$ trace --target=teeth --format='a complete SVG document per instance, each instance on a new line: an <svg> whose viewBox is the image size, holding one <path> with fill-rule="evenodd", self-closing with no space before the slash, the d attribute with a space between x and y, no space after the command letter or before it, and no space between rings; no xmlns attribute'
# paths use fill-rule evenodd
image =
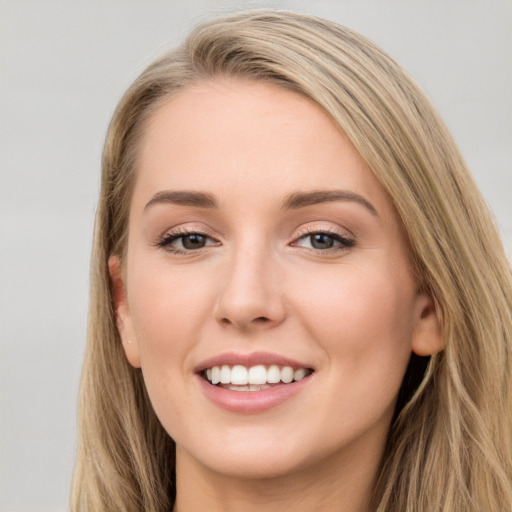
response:
<svg viewBox="0 0 512 512"><path fill-rule="evenodd" d="M285 383L291 383L293 380L294 376L294 372L292 368L290 367L284 367L281 371L281 380Z"/></svg>
<svg viewBox="0 0 512 512"><path fill-rule="evenodd" d="M250 368L249 370L248 377L249 383L255 385L266 384L267 380L267 373L266 369L263 365L259 365Z"/></svg>
<svg viewBox="0 0 512 512"><path fill-rule="evenodd" d="M223 384L229 384L231 381L231 370L229 366L225 365L223 365L220 370L220 383Z"/></svg>
<svg viewBox="0 0 512 512"><path fill-rule="evenodd" d="M230 389L238 391L256 391L269 388L268 384L276 384L282 382L286 384L296 381L300 381L310 373L306 368L302 368L295 370L289 366L270 365L268 368L263 365L258 365L248 368L241 365L223 365L209 368L204 372L207 380L214 385L221 384L226 385L226 389Z"/></svg>
<svg viewBox="0 0 512 512"><path fill-rule="evenodd" d="M297 370L294 373L294 380L297 381L302 380L306 375L306 369L302 368Z"/></svg>
<svg viewBox="0 0 512 512"><path fill-rule="evenodd" d="M234 365L231 371L231 376L230 380L231 384L238 385L248 385L248 373L247 369L243 366L239 365Z"/></svg>
<svg viewBox="0 0 512 512"><path fill-rule="evenodd" d="M259 391L264 389L268 389L271 387L267 385L254 385L250 384L252 385L247 385L239 386L231 385L227 386L228 391L229 390L238 391Z"/></svg>
<svg viewBox="0 0 512 512"><path fill-rule="evenodd" d="M270 389L271 386L265 384L259 385L251 384L249 387L250 391L257 391L265 389Z"/></svg>
<svg viewBox="0 0 512 512"><path fill-rule="evenodd" d="M269 367L267 374L267 382L270 383L279 383L281 379L281 372L278 366L277 365L273 365Z"/></svg>

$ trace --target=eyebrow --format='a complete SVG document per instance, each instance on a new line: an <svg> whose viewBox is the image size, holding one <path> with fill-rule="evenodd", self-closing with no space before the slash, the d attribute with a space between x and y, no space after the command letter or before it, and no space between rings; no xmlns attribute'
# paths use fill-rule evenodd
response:
<svg viewBox="0 0 512 512"><path fill-rule="evenodd" d="M318 191L302 192L296 192L286 196L282 204L281 209L297 209L328 202L342 201L351 202L355 202L363 206L373 215L378 217L378 213L375 207L367 200L363 197L351 191L343 190L316 190Z"/></svg>
<svg viewBox="0 0 512 512"><path fill-rule="evenodd" d="M150 207L159 204L172 204L184 206L190 206L204 208L218 208L217 202L211 194L193 191L162 191L155 194L149 202L145 205L144 210L146 210Z"/></svg>
<svg viewBox="0 0 512 512"><path fill-rule="evenodd" d="M367 200L363 197L351 191L343 190L315 190L317 191L299 192L294 192L285 197L281 205L281 209L298 209L323 203L339 201L355 202L363 206L373 215L379 217L376 208ZM145 205L144 210L158 204L171 204L204 208L217 209L218 205L213 195L204 192L190 191L162 191L155 194L149 202Z"/></svg>

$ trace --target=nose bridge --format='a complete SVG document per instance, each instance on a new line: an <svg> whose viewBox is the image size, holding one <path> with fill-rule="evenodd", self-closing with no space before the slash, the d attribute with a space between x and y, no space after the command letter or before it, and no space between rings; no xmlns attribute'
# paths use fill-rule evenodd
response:
<svg viewBox="0 0 512 512"><path fill-rule="evenodd" d="M223 323L232 325L242 329L247 329L264 326L277 325L284 319L284 306L278 280L279 273L278 264L268 244L263 242L261 238L253 235L246 237L230 249L230 255L226 264L226 272L220 286L220 290L215 313L216 318Z"/></svg>

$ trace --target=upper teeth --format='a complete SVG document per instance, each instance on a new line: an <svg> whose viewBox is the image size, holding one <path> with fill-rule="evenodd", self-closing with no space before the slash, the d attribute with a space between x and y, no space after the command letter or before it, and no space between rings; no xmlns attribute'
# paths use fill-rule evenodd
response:
<svg viewBox="0 0 512 512"><path fill-rule="evenodd" d="M241 365L236 365L232 366L226 365L214 366L206 370L206 378L213 384L220 384L245 385L250 384L261 385L265 384L290 383L293 381L298 381L304 378L308 372L304 367L296 370L289 366L270 365L268 368L263 365L254 366L247 368Z"/></svg>

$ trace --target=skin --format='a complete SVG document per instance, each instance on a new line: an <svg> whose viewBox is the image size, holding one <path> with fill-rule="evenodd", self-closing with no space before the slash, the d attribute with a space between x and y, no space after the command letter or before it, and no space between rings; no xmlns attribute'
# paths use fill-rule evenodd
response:
<svg viewBox="0 0 512 512"><path fill-rule="evenodd" d="M175 509L184 512L196 510L225 511L280 510L371 511L369 500L401 383L411 352L430 355L442 349L437 318L431 297L419 292L409 264L407 243L393 205L346 136L316 104L296 93L269 84L222 79L187 88L160 107L149 121L141 146L131 206L126 261L111 257L110 270L114 287L118 325L129 363L142 369L149 395L158 417L177 445L177 497ZM315 371L301 391L277 407L251 415L222 410L203 394L194 370L202 361L227 351L242 353L265 351L302 361ZM349 191L365 201L348 198L283 209L283 201L293 193L318 191ZM217 203L217 208L155 200L164 191L191 191L209 194ZM185 231L207 235L205 248L184 250L182 237L162 247L161 241L171 234L178 236ZM332 249L315 248L310 233L326 233Z"/></svg>

